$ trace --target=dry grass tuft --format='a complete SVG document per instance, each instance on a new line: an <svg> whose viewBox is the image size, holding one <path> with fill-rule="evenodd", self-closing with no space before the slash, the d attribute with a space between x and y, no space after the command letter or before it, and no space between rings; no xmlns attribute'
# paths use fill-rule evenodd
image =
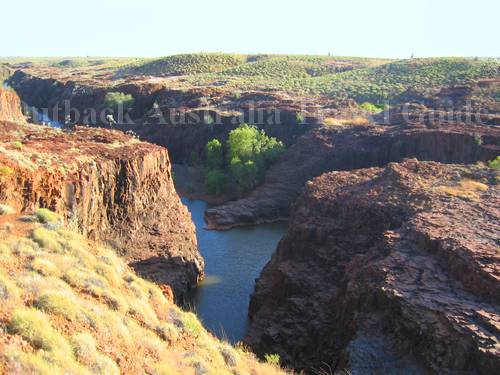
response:
<svg viewBox="0 0 500 375"><path fill-rule="evenodd" d="M478 192L488 190L488 186L483 183L469 179L464 179L459 181L457 185L451 186L441 186L437 188L437 190L451 196L471 200L478 200L479 196Z"/></svg>
<svg viewBox="0 0 500 375"><path fill-rule="evenodd" d="M20 308L14 312L8 326L10 331L15 334L18 334L26 340L36 349L42 349L51 352L59 352L65 355L70 355L71 351L69 344L60 333L55 330L50 324L47 316L41 312L34 309L26 308Z"/></svg>
<svg viewBox="0 0 500 375"><path fill-rule="evenodd" d="M359 116L349 119L339 119L330 117L323 120L323 124L330 127L336 127L359 126L367 126L371 124L371 123L367 118L360 116Z"/></svg>
<svg viewBox="0 0 500 375"><path fill-rule="evenodd" d="M47 313L63 316L69 320L74 321L81 319L82 315L77 301L75 297L72 293L56 291L50 291L39 296L35 302L35 306L39 309Z"/></svg>
<svg viewBox="0 0 500 375"><path fill-rule="evenodd" d="M53 224L62 223L62 217L57 214L45 208L41 208L36 210L34 214L37 219L42 223L47 224Z"/></svg>
<svg viewBox="0 0 500 375"><path fill-rule="evenodd" d="M33 223L34 229L29 238L7 239L0 243L2 270L0 274L0 312L9 334L9 342L0 353L0 366L4 365L7 373L62 374L188 374L206 372L217 374L250 373L258 375L283 373L276 367L260 363L250 354L238 351L209 335L194 313L183 311L166 299L159 287L136 276L130 268L110 250L88 241L78 234L49 224L51 215L44 212L44 225Z"/></svg>
<svg viewBox="0 0 500 375"><path fill-rule="evenodd" d="M59 269L53 264L50 260L41 258L35 258L31 263L31 269L40 273L41 275L46 276L58 276L60 273Z"/></svg>
<svg viewBox="0 0 500 375"><path fill-rule="evenodd" d="M9 206L8 205L0 204L0 215L4 215L11 214L15 212L15 210Z"/></svg>

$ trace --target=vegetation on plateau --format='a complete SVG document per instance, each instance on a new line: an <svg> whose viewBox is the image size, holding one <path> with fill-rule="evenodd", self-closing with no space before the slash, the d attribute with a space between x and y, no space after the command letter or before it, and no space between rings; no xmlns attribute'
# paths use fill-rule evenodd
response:
<svg viewBox="0 0 500 375"><path fill-rule="evenodd" d="M283 143L272 137L267 136L263 130L258 130L256 127L245 124L243 124L231 131L224 147L219 140L214 139L207 143L205 150L206 154L204 166L206 179L206 187L209 192L213 194L221 194L227 189L229 184L234 184L240 192L247 192L261 183L267 169L271 165L282 155L285 149Z"/></svg>
<svg viewBox="0 0 500 375"><path fill-rule="evenodd" d="M187 82L195 86L218 85L240 90L257 89L271 89L284 90L309 95L322 95L351 98L359 103L370 102L380 106L388 100L397 101L404 100L411 90L423 92L443 86L464 84L482 78L500 78L500 62L496 59L442 58L415 59L392 61L386 60L336 57L292 56L256 55L258 56L248 56L246 62L233 67L215 72L194 75L187 78Z"/></svg>
<svg viewBox="0 0 500 375"><path fill-rule="evenodd" d="M164 75L168 76L175 75L186 75L221 71L240 64L244 62L244 57L239 55L216 53L201 53L199 54L184 54L169 56L145 62L146 63L132 65L123 69L123 73L157 75Z"/></svg>
<svg viewBox="0 0 500 375"><path fill-rule="evenodd" d="M61 68L84 68L88 70L96 66L96 71L108 70L120 82L128 76L144 75L149 76L184 76L175 83L181 89L211 86L224 87L235 90L269 89L287 91L308 96L323 95L355 99L359 103L370 102L377 106L385 104L389 99L393 104L404 101L415 92L426 92L444 86L465 84L482 78L500 78L500 60L496 58L421 58L399 60L334 56L287 55L270 55L260 54L252 55L217 53L195 53L168 56L154 59L112 58L23 58L0 59L0 63L29 63L38 66L53 66ZM499 99L499 91L483 93L494 99Z"/></svg>

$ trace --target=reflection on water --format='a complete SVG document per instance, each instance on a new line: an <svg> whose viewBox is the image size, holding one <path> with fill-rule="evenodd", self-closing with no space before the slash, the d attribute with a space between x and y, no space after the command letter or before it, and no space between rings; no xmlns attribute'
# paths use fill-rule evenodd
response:
<svg viewBox="0 0 500 375"><path fill-rule="evenodd" d="M33 113L33 121L38 124L42 124L50 126L54 128L61 128L63 127L61 123L57 121L52 120L47 114L42 112L43 111L38 111Z"/></svg>
<svg viewBox="0 0 500 375"><path fill-rule="evenodd" d="M183 202L188 206L197 229L198 244L205 261L206 280L197 288L193 304L198 315L208 329L221 338L226 338L233 343L241 340L245 334L248 322L247 314L248 310L249 297L253 290L256 278L273 253L286 228L285 223L266 224L248 227L237 228L227 231L208 231L203 229L205 224L202 218L207 205L204 201L189 201L183 198Z"/></svg>
<svg viewBox="0 0 500 375"><path fill-rule="evenodd" d="M48 114L38 110L34 107L30 107L29 109L29 113L30 113L32 117L32 121L37 124L42 124L50 126L54 128L61 128L63 127L61 123L57 121L52 120L48 115ZM10 87L6 81L4 81L1 86L5 89L9 89Z"/></svg>

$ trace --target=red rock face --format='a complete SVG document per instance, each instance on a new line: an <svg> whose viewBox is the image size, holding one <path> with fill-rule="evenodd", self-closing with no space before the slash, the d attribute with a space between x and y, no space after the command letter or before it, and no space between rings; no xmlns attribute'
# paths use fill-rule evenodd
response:
<svg viewBox="0 0 500 375"><path fill-rule="evenodd" d="M400 164L392 163L386 167L327 173L309 183L294 207L289 227L277 250L259 278L250 305L251 326L246 341L260 353L279 353L286 364L305 369L320 368L326 364L339 368L349 367L353 374L440 373L468 373L493 374L500 368L500 274L499 265L500 201L498 172L483 167L448 165L411 159Z"/></svg>
<svg viewBox="0 0 500 375"><path fill-rule="evenodd" d="M438 124L432 124L418 118L405 121L394 114L391 120L395 122L385 125L379 124L371 126L339 130L324 128L311 131L301 137L267 173L264 184L256 189L246 198L208 209L205 216L209 227L216 229L225 229L235 226L275 220L288 217L291 205L296 199L307 181L326 172L334 170L347 170L383 165L409 157L446 163L472 163L480 160L485 161L494 159L500 152L500 128L481 125L442 121Z"/></svg>
<svg viewBox="0 0 500 375"><path fill-rule="evenodd" d="M25 118L21 111L21 103L19 98L13 90L6 89L0 88L0 120L6 121L17 122L25 122Z"/></svg>
<svg viewBox="0 0 500 375"><path fill-rule="evenodd" d="M47 207L61 214L82 233L92 239L103 241L112 246L142 275L160 284L166 284L171 286L178 301L182 302L187 293L203 276L203 260L197 249L194 224L186 207L181 203L173 185L169 156L165 148L141 142L120 132L94 128L76 127L71 133L40 126L0 122L2 130L0 136L0 166L4 166L4 173L0 173L0 201L22 212L30 212L39 207Z"/></svg>

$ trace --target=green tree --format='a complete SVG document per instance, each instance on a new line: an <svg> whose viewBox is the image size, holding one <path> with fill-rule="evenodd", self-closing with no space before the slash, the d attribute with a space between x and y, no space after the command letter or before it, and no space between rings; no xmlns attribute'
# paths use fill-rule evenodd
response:
<svg viewBox="0 0 500 375"><path fill-rule="evenodd" d="M134 103L134 99L132 95L123 93L121 92L109 92L105 94L104 102L105 106L109 108L116 109L119 105L123 105L123 109L128 109L132 107Z"/></svg>
<svg viewBox="0 0 500 375"><path fill-rule="evenodd" d="M238 158L236 157L231 160L230 167L230 171L232 176L236 182L240 190L245 192L250 190L258 184L259 180L259 169L257 165L254 161L250 160L243 162Z"/></svg>
<svg viewBox="0 0 500 375"><path fill-rule="evenodd" d="M206 155L207 167L211 170L219 169L223 168L224 161L223 156L223 147L221 143L217 139L213 139L207 143L206 147Z"/></svg>
<svg viewBox="0 0 500 375"><path fill-rule="evenodd" d="M272 137L268 137L263 130L259 131L256 127L243 124L237 128L231 131L227 143L227 152L228 156L230 173L241 191L247 191L253 188L261 181L268 166L279 158L283 153L285 149L283 143Z"/></svg>
<svg viewBox="0 0 500 375"><path fill-rule="evenodd" d="M499 169L500 171L500 156L497 156L497 158L493 160L488 163L488 166L493 169Z"/></svg>
<svg viewBox="0 0 500 375"><path fill-rule="evenodd" d="M218 195L224 193L226 189L227 179L227 175L223 171L219 170L211 170L207 172L205 182L206 187L209 193Z"/></svg>
<svg viewBox="0 0 500 375"><path fill-rule="evenodd" d="M280 156L281 156L284 150L284 146L282 142L276 140L276 138L268 137L263 130L259 131L256 127L245 124L241 124L238 128L231 131L227 142L228 154L228 160L230 161L234 158L238 158L243 162L250 160L257 161L257 159L261 158L266 162L273 162Z"/></svg>

